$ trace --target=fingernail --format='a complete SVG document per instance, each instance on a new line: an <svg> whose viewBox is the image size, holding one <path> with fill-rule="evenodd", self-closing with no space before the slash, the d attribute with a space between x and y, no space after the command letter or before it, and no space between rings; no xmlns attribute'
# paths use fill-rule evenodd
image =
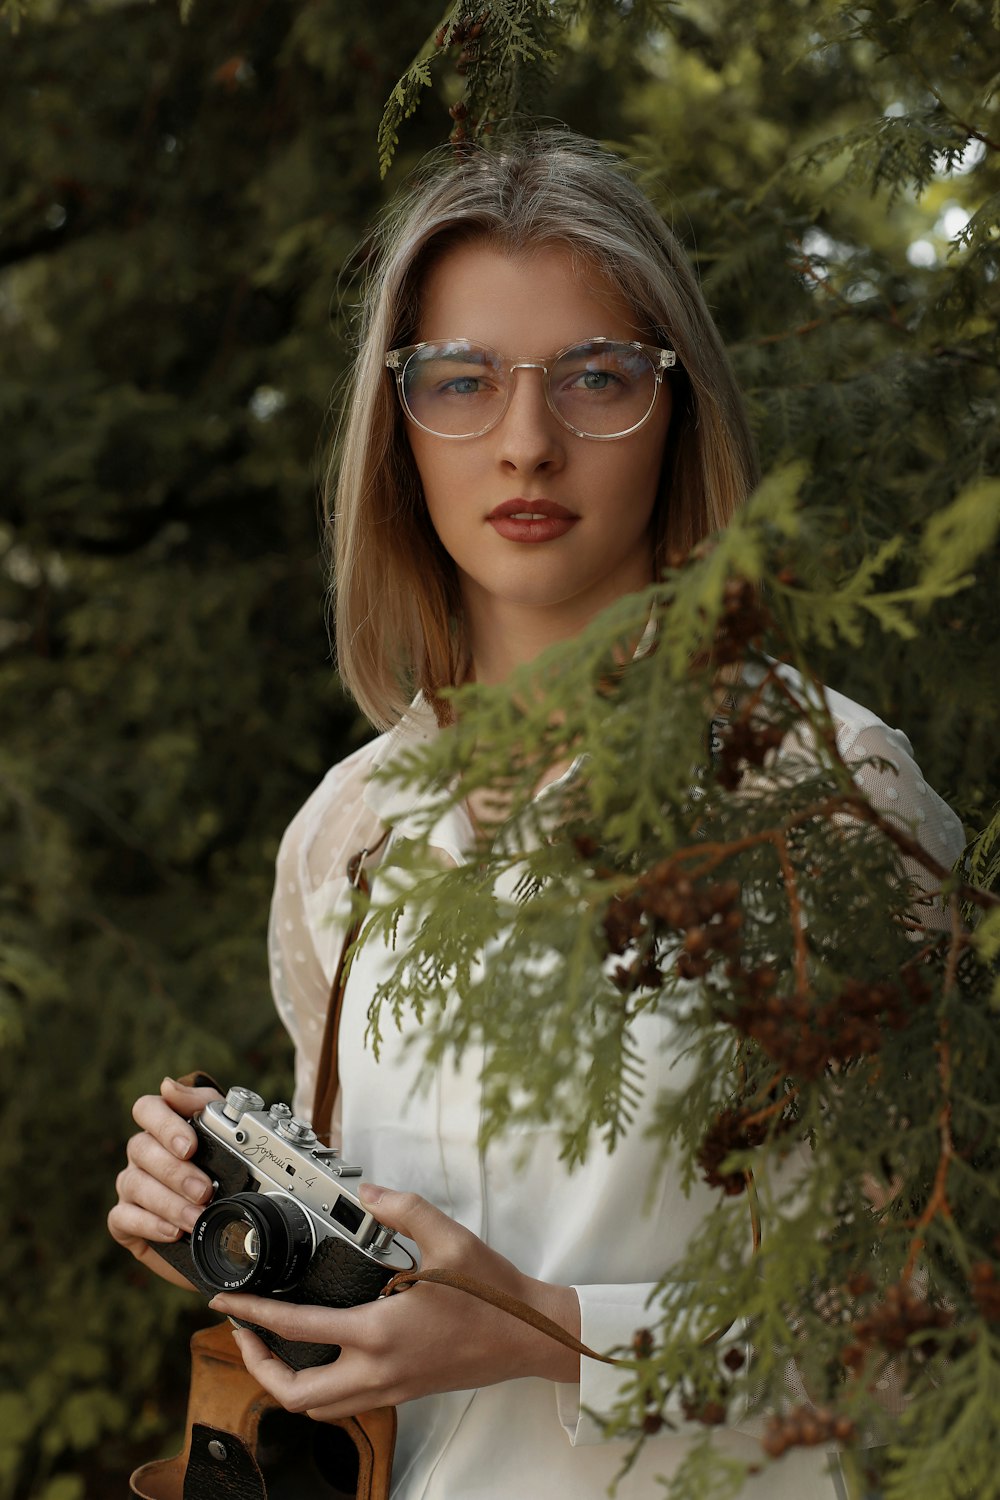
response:
<svg viewBox="0 0 1000 1500"><path fill-rule="evenodd" d="M387 1190L383 1187L372 1183L364 1182L358 1186L358 1195L370 1206L376 1206L381 1200Z"/></svg>
<svg viewBox="0 0 1000 1500"><path fill-rule="evenodd" d="M207 1193L207 1186L202 1178L191 1176L185 1180L184 1185L185 1195L197 1204L204 1203Z"/></svg>
<svg viewBox="0 0 1000 1500"><path fill-rule="evenodd" d="M200 1210L192 1205L185 1208L182 1212L182 1217L184 1222L184 1226L189 1233L193 1232L196 1225L201 1216Z"/></svg>
<svg viewBox="0 0 1000 1500"><path fill-rule="evenodd" d="M173 1148L175 1153L184 1159L190 1154L191 1148L191 1143L188 1137L182 1135L178 1135L173 1138Z"/></svg>
<svg viewBox="0 0 1000 1500"><path fill-rule="evenodd" d="M218 1294L209 1301L208 1306L214 1310L223 1310L223 1304L225 1300L224 1294Z"/></svg>
<svg viewBox="0 0 1000 1500"><path fill-rule="evenodd" d="M167 1085L176 1086L176 1080L169 1075L165 1075L161 1082L161 1087L165 1084Z"/></svg>

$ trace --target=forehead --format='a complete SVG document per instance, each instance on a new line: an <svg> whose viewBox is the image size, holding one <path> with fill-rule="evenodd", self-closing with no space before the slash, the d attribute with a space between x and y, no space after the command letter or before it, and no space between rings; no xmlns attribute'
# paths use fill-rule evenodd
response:
<svg viewBox="0 0 1000 1500"><path fill-rule="evenodd" d="M632 339L643 335L631 307L601 271L564 245L543 245L519 253L501 249L482 239L451 247L428 271L420 291L417 341L467 337L511 355L547 355L571 343L597 336Z"/></svg>

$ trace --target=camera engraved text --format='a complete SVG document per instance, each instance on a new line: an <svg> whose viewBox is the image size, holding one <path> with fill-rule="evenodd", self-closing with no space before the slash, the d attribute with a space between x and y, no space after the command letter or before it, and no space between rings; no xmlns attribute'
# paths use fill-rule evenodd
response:
<svg viewBox="0 0 1000 1500"><path fill-rule="evenodd" d="M246 1146L241 1154L258 1166L269 1163L287 1172L289 1167L287 1156L276 1154L269 1146L269 1137L263 1133L256 1141Z"/></svg>

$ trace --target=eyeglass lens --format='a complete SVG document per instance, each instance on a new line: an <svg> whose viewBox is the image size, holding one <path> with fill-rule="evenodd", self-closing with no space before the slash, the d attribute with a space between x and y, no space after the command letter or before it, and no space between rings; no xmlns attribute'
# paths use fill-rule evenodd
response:
<svg viewBox="0 0 1000 1500"><path fill-rule="evenodd" d="M412 418L425 429L442 436L472 436L488 428L504 411L513 374L498 354L487 348L456 340L428 344L414 352L407 361L402 374L402 397ZM583 343L565 352L548 366L548 398L553 409L572 430L591 436L614 436L628 432L649 414L657 389L656 372L648 355L626 343Z"/></svg>

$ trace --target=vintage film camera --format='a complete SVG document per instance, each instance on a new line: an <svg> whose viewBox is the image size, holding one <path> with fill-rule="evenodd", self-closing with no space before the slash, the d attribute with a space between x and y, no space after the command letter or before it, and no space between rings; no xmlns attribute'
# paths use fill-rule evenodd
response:
<svg viewBox="0 0 1000 1500"><path fill-rule="evenodd" d="M248 1292L294 1302L343 1308L372 1300L397 1272L414 1268L417 1258L391 1230L378 1222L344 1181L361 1177L362 1168L344 1165L335 1149L322 1147L312 1129L281 1102L267 1108L262 1097L250 1090L234 1086L223 1101L211 1102L192 1122L200 1139L193 1160L216 1184L215 1194L190 1233L176 1242L150 1246L210 1297L221 1291ZM247 1323L278 1356L295 1369L329 1362L339 1355L339 1347L287 1340L263 1328Z"/></svg>

